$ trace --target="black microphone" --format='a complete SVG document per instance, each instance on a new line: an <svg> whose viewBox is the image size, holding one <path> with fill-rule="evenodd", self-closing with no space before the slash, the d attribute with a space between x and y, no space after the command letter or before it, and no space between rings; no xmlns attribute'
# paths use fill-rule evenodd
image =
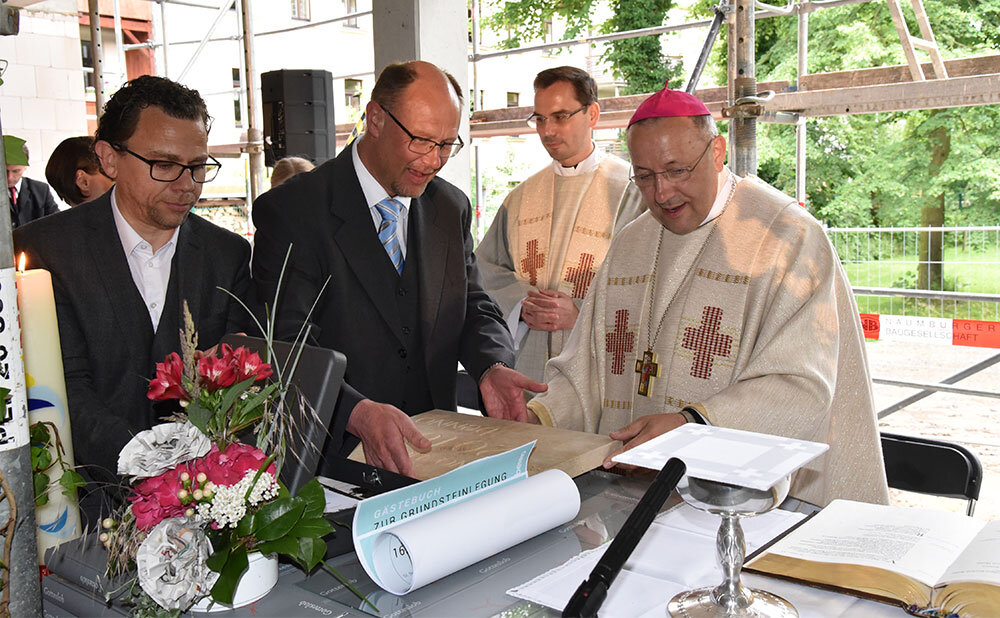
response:
<svg viewBox="0 0 1000 618"><path fill-rule="evenodd" d="M588 578L578 588L565 607L562 613L563 618L594 618L606 597L610 586L655 518L657 514L686 471L684 462L676 458L671 458L665 464L624 524L622 528L598 562Z"/></svg>

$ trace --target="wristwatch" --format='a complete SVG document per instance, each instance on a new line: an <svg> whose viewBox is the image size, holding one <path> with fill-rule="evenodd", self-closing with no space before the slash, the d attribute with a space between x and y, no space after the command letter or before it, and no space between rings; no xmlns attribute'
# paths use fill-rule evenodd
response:
<svg viewBox="0 0 1000 618"><path fill-rule="evenodd" d="M685 419L688 423L701 424L703 425L707 424L704 418L693 408L686 407L679 412Z"/></svg>

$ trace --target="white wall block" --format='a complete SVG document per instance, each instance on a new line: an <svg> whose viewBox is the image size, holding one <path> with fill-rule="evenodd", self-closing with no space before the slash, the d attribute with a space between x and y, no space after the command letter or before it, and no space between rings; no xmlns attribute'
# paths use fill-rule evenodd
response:
<svg viewBox="0 0 1000 618"><path fill-rule="evenodd" d="M51 54L49 46L49 37L31 34L24 34L22 35L17 35L18 40L16 48L17 54L16 61L18 64L31 66L42 66L46 67L51 66Z"/></svg>
<svg viewBox="0 0 1000 618"><path fill-rule="evenodd" d="M37 96L36 80L34 67L30 65L25 65L11 62L3 76L4 83L0 88L0 94L7 96L11 96L25 98L33 98Z"/></svg>
<svg viewBox="0 0 1000 618"><path fill-rule="evenodd" d="M82 70L82 59L80 42L79 38L69 38L61 36L50 38L51 60L51 66L57 68Z"/></svg>
<svg viewBox="0 0 1000 618"><path fill-rule="evenodd" d="M43 99L39 98L32 101L28 105L24 105L22 109L22 126L28 129L34 129L38 130L51 128L55 121L55 101L51 99Z"/></svg>
<svg viewBox="0 0 1000 618"><path fill-rule="evenodd" d="M10 127L19 127L23 124L21 111L22 107L22 99L18 97L6 96L0 96L0 117L2 117L2 124L5 131Z"/></svg>
<svg viewBox="0 0 1000 618"><path fill-rule="evenodd" d="M55 102L56 117L55 128L62 132L70 132L76 135L82 135L87 133L87 127L85 115L85 103L81 100L63 100ZM57 142L65 138L64 134Z"/></svg>
<svg viewBox="0 0 1000 618"><path fill-rule="evenodd" d="M68 72L64 69L58 69L46 67L36 67L35 69L37 96L44 99L65 99L69 98L69 85Z"/></svg>

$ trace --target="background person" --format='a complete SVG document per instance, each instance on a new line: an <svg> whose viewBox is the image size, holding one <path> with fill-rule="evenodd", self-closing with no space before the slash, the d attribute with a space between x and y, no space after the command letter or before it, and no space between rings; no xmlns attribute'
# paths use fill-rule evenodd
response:
<svg viewBox="0 0 1000 618"><path fill-rule="evenodd" d="M56 148L50 156L45 169L46 178L59 197L71 207L95 199L110 189L114 182L101 172L98 158L93 149L94 139L89 136L79 136L65 139Z"/></svg>

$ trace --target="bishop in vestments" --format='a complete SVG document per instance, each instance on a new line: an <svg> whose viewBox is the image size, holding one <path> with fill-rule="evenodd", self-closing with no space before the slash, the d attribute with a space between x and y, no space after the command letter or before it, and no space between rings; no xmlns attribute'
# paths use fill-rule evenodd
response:
<svg viewBox="0 0 1000 618"><path fill-rule="evenodd" d="M528 403L531 411L543 424L605 434L623 441L626 450L689 421L828 443L831 450L795 474L790 495L821 507L836 497L886 504L888 495L858 310L843 269L820 224L793 200L756 178L738 178L724 164L726 145L705 105L690 94L664 89L641 104L629 124L628 139L635 182L649 210L621 231L613 241L562 353L548 363L545 375L549 390Z"/></svg>

